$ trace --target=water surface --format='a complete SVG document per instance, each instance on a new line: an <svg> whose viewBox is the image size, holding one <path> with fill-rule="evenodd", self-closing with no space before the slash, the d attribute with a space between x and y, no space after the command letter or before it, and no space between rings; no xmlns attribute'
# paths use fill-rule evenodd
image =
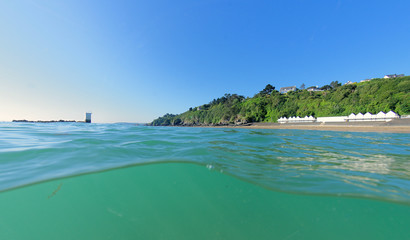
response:
<svg viewBox="0 0 410 240"><path fill-rule="evenodd" d="M240 239L404 239L409 235L410 215L410 134L356 133L298 130L268 130L156 127L137 126L132 124L28 123L0 123L0 192L0 239Z"/></svg>

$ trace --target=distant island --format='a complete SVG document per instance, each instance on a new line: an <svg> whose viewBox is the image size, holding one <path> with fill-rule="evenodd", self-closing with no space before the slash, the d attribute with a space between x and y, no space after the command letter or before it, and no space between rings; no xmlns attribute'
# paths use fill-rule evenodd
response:
<svg viewBox="0 0 410 240"><path fill-rule="evenodd" d="M147 125L156 126L206 126L247 125L251 123L266 122L277 122L279 118L298 116L299 117L311 116L316 117L337 116L341 116L368 112L373 114L377 114L381 111L386 112L393 111L401 115L405 115L410 113L410 76L396 75L387 75L383 78L367 79L357 83L349 82L344 85L336 81L322 87L314 86L306 88L303 84L299 89L294 86L282 88L278 92L273 85L268 84L264 89L257 93L252 97L246 97L235 94L226 94L220 98L213 100L207 104L191 108L186 112L179 114L167 114L154 120Z"/></svg>
<svg viewBox="0 0 410 240"><path fill-rule="evenodd" d="M35 121L29 120L22 119L24 120L12 120L12 122L27 123L70 123L74 122L85 123L91 123L91 117L92 113L90 112L86 112L85 115L85 119L84 121L68 120L39 120Z"/></svg>
<svg viewBox="0 0 410 240"><path fill-rule="evenodd" d="M27 120L23 119L25 120L12 120L12 122L16 122L33 123L56 123L61 122L65 123L70 122L78 122L74 120L49 120L45 121L41 120L35 121ZM84 121L79 121L82 122Z"/></svg>

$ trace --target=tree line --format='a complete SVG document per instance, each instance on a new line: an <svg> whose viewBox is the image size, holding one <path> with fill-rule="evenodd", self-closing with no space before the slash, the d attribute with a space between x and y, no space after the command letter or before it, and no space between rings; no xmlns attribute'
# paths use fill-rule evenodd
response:
<svg viewBox="0 0 410 240"><path fill-rule="evenodd" d="M368 112L375 114L381 111L387 112L391 110L401 115L410 114L410 76L391 79L374 79L367 82L342 85L336 81L332 82L328 85L321 87L322 91L308 91L304 89L299 89L283 94L278 91L270 84L252 97L246 97L235 94L226 94L220 98L214 99L208 103L200 106L190 108L185 112L177 115L171 114L167 114L154 120L148 125L157 126L178 126L183 125L187 126L214 125L243 124L254 122L275 122L281 117L286 117L297 116L301 117L308 116L320 117L327 116L341 116L348 115L352 113L364 113Z"/></svg>

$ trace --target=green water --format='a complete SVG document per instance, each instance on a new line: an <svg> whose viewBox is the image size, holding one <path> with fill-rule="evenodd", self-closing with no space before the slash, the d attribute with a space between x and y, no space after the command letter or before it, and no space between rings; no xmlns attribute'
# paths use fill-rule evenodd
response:
<svg viewBox="0 0 410 240"><path fill-rule="evenodd" d="M310 239L383 239L394 240L410 239L410 134L329 132L323 131L151 127L137 126L133 124L96 124L62 123L46 124L0 123L0 240L53 239L224 239L277 239L281 240Z"/></svg>
<svg viewBox="0 0 410 240"><path fill-rule="evenodd" d="M0 239L195 239L284 239L408 239L410 235L410 206L374 200L327 196L296 195L267 190L258 186L198 165L183 163L162 163L120 169L51 181L1 193L0 198Z"/></svg>

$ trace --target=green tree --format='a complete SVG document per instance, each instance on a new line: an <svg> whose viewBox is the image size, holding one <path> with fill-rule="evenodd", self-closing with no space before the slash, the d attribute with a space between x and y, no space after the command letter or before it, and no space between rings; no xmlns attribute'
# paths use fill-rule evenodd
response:
<svg viewBox="0 0 410 240"><path fill-rule="evenodd" d="M334 89L342 85L342 84L337 81L332 81L330 84L330 86Z"/></svg>
<svg viewBox="0 0 410 240"><path fill-rule="evenodd" d="M265 88L261 91L258 93L263 96L264 95L269 95L275 90L275 86L274 88L271 84L267 84Z"/></svg>

